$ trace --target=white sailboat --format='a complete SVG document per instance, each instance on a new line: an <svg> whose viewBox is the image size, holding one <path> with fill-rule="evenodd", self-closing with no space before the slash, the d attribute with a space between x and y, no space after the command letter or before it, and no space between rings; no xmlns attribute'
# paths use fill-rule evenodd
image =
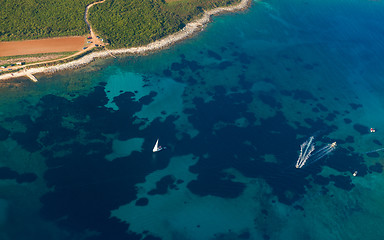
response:
<svg viewBox="0 0 384 240"><path fill-rule="evenodd" d="M158 152L164 149L165 148L163 148L157 144L159 144L159 139L157 139L157 140L154 147L153 148L153 152Z"/></svg>

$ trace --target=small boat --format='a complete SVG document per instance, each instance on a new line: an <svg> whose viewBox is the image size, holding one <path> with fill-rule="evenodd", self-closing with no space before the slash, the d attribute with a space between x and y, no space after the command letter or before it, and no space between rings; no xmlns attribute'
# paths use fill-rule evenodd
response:
<svg viewBox="0 0 384 240"><path fill-rule="evenodd" d="M353 174L353 176L357 176L358 171L355 171Z"/></svg>
<svg viewBox="0 0 384 240"><path fill-rule="evenodd" d="M164 149L166 149L160 146L159 145L159 139L157 139L157 140L154 147L153 148L153 152L158 152Z"/></svg>

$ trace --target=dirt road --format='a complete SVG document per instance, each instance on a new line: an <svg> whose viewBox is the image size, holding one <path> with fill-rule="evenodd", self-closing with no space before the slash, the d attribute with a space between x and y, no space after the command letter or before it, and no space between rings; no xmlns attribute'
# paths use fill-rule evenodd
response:
<svg viewBox="0 0 384 240"><path fill-rule="evenodd" d="M105 2L107 0L104 0L90 4L86 7L85 16L84 14L85 21L90 31L90 36L89 38L78 36L76 37L58 38L35 40L31 40L12 42L8 42L0 43L0 50L1 56L12 56L7 49L14 49L13 55L23 55L41 53L62 52L75 51L79 51L72 55L62 58L58 59L39 62L38 63L28 64L21 66L14 66L3 69L3 71L16 70L24 68L41 64L52 63L68 59L87 52L96 47L96 45L101 46L105 46L105 44L100 37L99 39L95 32L90 24L88 20L89 10L92 6ZM64 40L69 41L76 41L77 46L73 43L72 45L60 41ZM31 42L40 47L33 50L30 46ZM5 53L3 53L3 47Z"/></svg>

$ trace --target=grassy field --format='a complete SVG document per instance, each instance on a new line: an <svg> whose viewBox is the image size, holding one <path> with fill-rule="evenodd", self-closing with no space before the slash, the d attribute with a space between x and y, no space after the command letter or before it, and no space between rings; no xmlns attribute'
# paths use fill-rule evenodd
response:
<svg viewBox="0 0 384 240"><path fill-rule="evenodd" d="M92 7L90 11L90 21L93 27L105 40L109 42L111 48L117 48L143 45L175 32L179 30L192 20L200 15L206 10L216 7L230 5L241 0L174 0L170 1L158 0L106 0L106 2ZM84 13L87 5L99 0L0 0L0 41L4 41L34 39L50 37L83 35L89 32L84 20Z"/></svg>
<svg viewBox="0 0 384 240"><path fill-rule="evenodd" d="M38 54L20 55L12 56L0 57L0 60L10 60L17 59L22 57L27 58L36 58L50 56L54 55L67 56L71 55L77 52L61 52L59 53L46 53Z"/></svg>
<svg viewBox="0 0 384 240"><path fill-rule="evenodd" d="M6 41L32 39L63 36L73 36L86 34L88 31L84 18L85 9L87 5L98 0L14 0L0 0L0 41Z"/></svg>
<svg viewBox="0 0 384 240"><path fill-rule="evenodd" d="M74 54L77 52L62 52L58 53L46 53L40 54L20 55L14 56L0 57L0 66L8 66L16 64L18 62L23 62L26 64L32 63L39 62L43 60L52 60L61 58L69 56Z"/></svg>

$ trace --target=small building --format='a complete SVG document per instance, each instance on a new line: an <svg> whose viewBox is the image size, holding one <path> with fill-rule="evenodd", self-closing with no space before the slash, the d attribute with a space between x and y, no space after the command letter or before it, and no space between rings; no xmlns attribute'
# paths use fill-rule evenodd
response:
<svg viewBox="0 0 384 240"><path fill-rule="evenodd" d="M24 62L17 62L16 65L24 65L26 63Z"/></svg>

